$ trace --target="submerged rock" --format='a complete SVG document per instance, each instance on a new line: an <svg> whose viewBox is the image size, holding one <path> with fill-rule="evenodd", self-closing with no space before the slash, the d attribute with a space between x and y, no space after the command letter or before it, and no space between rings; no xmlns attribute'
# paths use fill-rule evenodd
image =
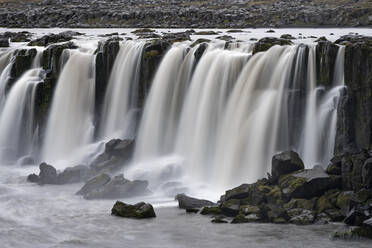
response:
<svg viewBox="0 0 372 248"><path fill-rule="evenodd" d="M178 194L175 198L177 201L178 199L179 208L184 209L199 209L203 207L210 206L214 205L214 203L210 201L196 198L190 197L184 194Z"/></svg>
<svg viewBox="0 0 372 248"><path fill-rule="evenodd" d="M38 183L42 185L43 184L57 184L58 180L57 176L57 172L55 168L52 166L46 163L41 163L39 166L40 171L39 175L39 179Z"/></svg>
<svg viewBox="0 0 372 248"><path fill-rule="evenodd" d="M132 181L125 179L123 175L118 175L111 179L107 174L100 174L87 182L76 194L81 195L86 199L104 199L127 198L142 195L149 194L150 192L147 187L149 182L145 181L137 180Z"/></svg>
<svg viewBox="0 0 372 248"><path fill-rule="evenodd" d="M134 205L127 204L120 201L117 201L114 205L111 211L111 214L116 216L130 218L135 218L139 219L148 218L152 218L156 217L156 215L152 205L148 203L141 202Z"/></svg>
<svg viewBox="0 0 372 248"><path fill-rule="evenodd" d="M111 179L109 175L105 174L101 174L89 180L76 194L79 195L85 195L95 190L100 188L108 183Z"/></svg>

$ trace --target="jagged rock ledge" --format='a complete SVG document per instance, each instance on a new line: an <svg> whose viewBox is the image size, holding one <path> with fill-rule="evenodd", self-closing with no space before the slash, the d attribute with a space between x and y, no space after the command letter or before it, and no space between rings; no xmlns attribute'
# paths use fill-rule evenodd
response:
<svg viewBox="0 0 372 248"><path fill-rule="evenodd" d="M200 200L182 195L177 196L180 207L189 212L199 212L203 215L209 215L213 217L212 222L217 223L227 223L229 219L231 224L244 223L267 223L284 224L288 223L300 225L317 224L326 224L330 222L342 222L351 227L336 231L333 235L334 238L343 238L364 237L372 239L372 159L367 150L352 154L348 153L333 158L327 169L317 166L312 169L305 169L303 163L298 154L292 151L288 151L275 155L272 160L272 170L269 176L251 184L243 184L226 192L220 199L218 203L214 204L205 200Z"/></svg>

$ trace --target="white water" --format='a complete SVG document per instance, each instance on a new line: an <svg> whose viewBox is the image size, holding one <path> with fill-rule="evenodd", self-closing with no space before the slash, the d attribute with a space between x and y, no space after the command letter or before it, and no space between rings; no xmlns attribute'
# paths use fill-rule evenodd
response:
<svg viewBox="0 0 372 248"><path fill-rule="evenodd" d="M142 50L145 43L141 42L126 41L120 45L120 50L116 58L107 87L103 108L100 130L100 138L133 138L134 130L136 123L134 114L138 99L138 86L139 74Z"/></svg>
<svg viewBox="0 0 372 248"><path fill-rule="evenodd" d="M276 46L264 53L257 54L249 59L248 48L230 51L218 49L208 49L199 62L188 83L183 80L179 81L177 73L185 64L185 50L178 46L174 47L168 52L159 68L146 103L138 139L134 169L143 168L146 164L148 172L157 173L172 165L173 170L180 167L186 176L192 180L212 184L214 188L224 188L233 186L242 182L251 182L266 175L270 170L272 156L277 152L290 149L298 151L304 160L306 167L310 168L317 164L326 165L333 154L337 112L337 102L342 76L335 77L333 84L334 88L327 90L316 86L315 55L315 46L300 46L281 47ZM337 57L335 73L343 76L343 47ZM179 83L187 85L184 95L174 98ZM178 158L159 166L157 161L161 161L162 156ZM177 106L178 112L171 111L171 106ZM319 95L321 91L325 91L324 95ZM306 52L308 62L304 59Z"/></svg>
<svg viewBox="0 0 372 248"><path fill-rule="evenodd" d="M137 140L138 144L136 150L135 161L147 160L155 158L159 156L167 154L174 145L175 134L177 126L179 113L181 108L185 92L192 68L194 59L193 52L195 49L191 50L186 56L186 44L172 47L164 58L160 65L152 84L150 92L147 98Z"/></svg>
<svg viewBox="0 0 372 248"><path fill-rule="evenodd" d="M69 51L69 57L60 74L55 91L51 108L47 124L45 138L42 151L42 159L48 162L63 160L78 152L79 148L83 147L93 141L94 126L93 124L95 71L94 62L95 57L91 52Z"/></svg>
<svg viewBox="0 0 372 248"><path fill-rule="evenodd" d="M2 161L13 162L15 158L25 155L31 154L33 149L33 116L34 114L33 109L35 98L36 85L43 80L43 71L40 69L31 69L26 72L14 85L9 92L5 106L0 117L0 133L2 134L0 137L0 158Z"/></svg>

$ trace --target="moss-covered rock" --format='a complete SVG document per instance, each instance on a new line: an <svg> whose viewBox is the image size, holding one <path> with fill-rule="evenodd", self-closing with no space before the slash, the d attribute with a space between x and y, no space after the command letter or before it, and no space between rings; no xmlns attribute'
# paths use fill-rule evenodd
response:
<svg viewBox="0 0 372 248"><path fill-rule="evenodd" d="M255 214L259 214L260 212L260 208L257 206L247 205L244 205L240 206L240 208L239 213L244 215Z"/></svg>
<svg viewBox="0 0 372 248"><path fill-rule="evenodd" d="M303 162L297 153L293 151L287 151L280 153L273 156L272 160L271 177L271 182L276 182L281 176L286 175L287 175L296 171L303 170L304 166Z"/></svg>
<svg viewBox="0 0 372 248"><path fill-rule="evenodd" d="M200 214L205 215L220 215L221 213L221 209L219 207L215 206L206 206L205 208L204 206L200 212Z"/></svg>
<svg viewBox="0 0 372 248"><path fill-rule="evenodd" d="M260 52L266 51L272 47L272 46L277 45L283 46L284 45L291 45L292 43L290 40L272 37L267 37L259 40L255 45L253 50L253 54Z"/></svg>
<svg viewBox="0 0 372 248"><path fill-rule="evenodd" d="M291 209L287 211L287 212L290 219L289 220L290 223L301 225L305 225L312 224L314 221L315 216L313 212L309 210L299 209Z"/></svg>
<svg viewBox="0 0 372 248"><path fill-rule="evenodd" d="M240 200L238 199L230 199L223 202L220 207L222 212L224 215L233 217L237 215L238 215L240 207Z"/></svg>
<svg viewBox="0 0 372 248"><path fill-rule="evenodd" d="M111 211L111 214L116 216L130 218L135 218L139 219L148 218L152 218L156 217L156 215L152 205L147 203L141 202L134 205L127 204L120 201L117 201L114 205Z"/></svg>

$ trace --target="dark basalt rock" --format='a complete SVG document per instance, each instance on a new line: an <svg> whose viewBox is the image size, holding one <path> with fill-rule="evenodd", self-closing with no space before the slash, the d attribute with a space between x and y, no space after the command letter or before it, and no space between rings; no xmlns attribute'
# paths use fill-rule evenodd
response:
<svg viewBox="0 0 372 248"><path fill-rule="evenodd" d="M52 166L47 164L48 163L41 163L39 166L40 171L39 175L39 179L38 183L42 185L43 184L57 184L58 179L57 178L57 173L56 169Z"/></svg>
<svg viewBox="0 0 372 248"><path fill-rule="evenodd" d="M281 45L279 46L287 45L291 45L292 43L290 40L278 38L272 37L267 37L259 40L255 45L253 50L253 54L260 52L266 51L270 48L275 45Z"/></svg>
<svg viewBox="0 0 372 248"><path fill-rule="evenodd" d="M54 43L66 42L71 40L73 39L73 35L70 35L73 33L67 32L68 31L57 34L48 34L36 39L29 42L28 45L29 46L44 46L44 47Z"/></svg>
<svg viewBox="0 0 372 248"><path fill-rule="evenodd" d="M318 41L318 43L316 47L316 69L317 81L318 85L321 85L330 87L333 85L334 81L334 71L337 55L339 48L338 46L333 43L329 41ZM336 82L339 83L343 83L341 82Z"/></svg>
<svg viewBox="0 0 372 248"><path fill-rule="evenodd" d="M362 169L362 181L363 185L367 188L372 188L372 158L368 158L364 163Z"/></svg>
<svg viewBox="0 0 372 248"><path fill-rule="evenodd" d="M159 65L163 57L167 51L171 44L171 43L163 39L157 39L145 44L143 51L141 64L140 73L138 95L138 104L140 108L143 107L146 97L150 89L152 80Z"/></svg>
<svg viewBox="0 0 372 248"><path fill-rule="evenodd" d="M187 41L191 40L190 36L188 32L178 32L174 33L167 33L163 35L162 39L166 41L167 42L171 43L178 42Z"/></svg>
<svg viewBox="0 0 372 248"><path fill-rule="evenodd" d="M79 195L85 195L93 191L102 187L108 183L111 179L109 175L105 174L101 174L89 180L76 194Z"/></svg>
<svg viewBox="0 0 372 248"><path fill-rule="evenodd" d="M63 172L58 174L58 183L61 184L75 183L80 182L88 178L89 176L89 169L87 166L83 165L76 165L78 166L71 167L67 167Z"/></svg>
<svg viewBox="0 0 372 248"><path fill-rule="evenodd" d="M130 218L135 218L139 219L148 218L152 218L156 217L156 215L152 205L148 203L141 202L134 205L127 204L120 201L117 201L114 205L111 211L111 214L116 216Z"/></svg>
<svg viewBox="0 0 372 248"><path fill-rule="evenodd" d="M191 44L190 47L193 47L199 44L206 43L208 43L212 40L201 38L198 39Z"/></svg>
<svg viewBox="0 0 372 248"><path fill-rule="evenodd" d="M0 41L0 47L9 47L9 43L8 39L1 38Z"/></svg>
<svg viewBox="0 0 372 248"><path fill-rule="evenodd" d="M187 196L188 195L182 194L178 194L175 198L177 201L178 199L179 208L184 209L199 209L203 207L210 206L214 205L214 203L210 201L206 200L199 199Z"/></svg>
<svg viewBox="0 0 372 248"><path fill-rule="evenodd" d="M302 171L302 172L295 173L283 176L279 180L279 185L283 192L285 194L295 198L304 198L308 199L313 197L322 195L325 192L330 189L339 188L341 184L341 178L338 176L331 176L325 173L323 169L319 167L315 167L315 168Z"/></svg>
<svg viewBox="0 0 372 248"><path fill-rule="evenodd" d="M280 36L280 38L284 39L293 40L297 39L290 34L284 34Z"/></svg>
<svg viewBox="0 0 372 248"><path fill-rule="evenodd" d="M45 81L38 84L36 89L35 106L34 113L35 111L35 120L41 131L45 128L46 121L52 101L52 97L62 65L62 64L66 62L61 59L63 51L66 49L76 49L77 47L71 42L67 42L69 43L51 45L43 51L42 60L42 66L46 73Z"/></svg>
<svg viewBox="0 0 372 248"><path fill-rule="evenodd" d="M26 70L30 69L30 68L35 57L37 53L36 49L21 49L16 51L15 57L10 73L10 77L7 82L6 91L8 91L13 85L21 76Z"/></svg>
<svg viewBox="0 0 372 248"><path fill-rule="evenodd" d="M104 152L98 156L91 162L90 166L92 175L96 175L102 173L113 173L117 171L127 164L132 157L134 150L135 145L133 140L126 140L114 139L106 143Z"/></svg>
<svg viewBox="0 0 372 248"><path fill-rule="evenodd" d="M31 33L27 31L23 31L21 32L5 32L0 34L0 39L6 39L6 40L10 39L11 42L26 42L30 41L31 37Z"/></svg>
<svg viewBox="0 0 372 248"><path fill-rule="evenodd" d="M348 36L336 42L345 45L345 88L342 92L338 110L335 154L341 154L350 153L354 154L362 149L369 150L372 146L372 100L371 96L372 88L372 50L371 37ZM344 182L348 188L352 188L351 182ZM352 165L350 170L354 170Z"/></svg>
<svg viewBox="0 0 372 248"><path fill-rule="evenodd" d="M218 32L212 31L197 31L199 32L195 32L194 35L218 35Z"/></svg>
<svg viewBox="0 0 372 248"><path fill-rule="evenodd" d="M93 178L86 183L76 194L81 195L86 199L104 199L127 198L142 195L149 194L150 192L147 188L149 182L145 181L137 180L132 181L125 179L123 175L115 176L112 180L107 174L102 174Z"/></svg>
<svg viewBox="0 0 372 248"><path fill-rule="evenodd" d="M100 122L99 121L101 116L101 112L103 107L103 103L105 94L111 71L120 48L119 41L117 40L106 40L108 41L98 43L98 47L96 53L96 80L95 85L96 83L95 102L95 120L98 131Z"/></svg>
<svg viewBox="0 0 372 248"><path fill-rule="evenodd" d="M272 159L272 163L271 174L272 178L271 179L274 183L278 180L280 176L289 174L296 171L304 169L304 165L301 159L297 153L293 151L286 151L288 152L283 152L279 154L274 155Z"/></svg>

